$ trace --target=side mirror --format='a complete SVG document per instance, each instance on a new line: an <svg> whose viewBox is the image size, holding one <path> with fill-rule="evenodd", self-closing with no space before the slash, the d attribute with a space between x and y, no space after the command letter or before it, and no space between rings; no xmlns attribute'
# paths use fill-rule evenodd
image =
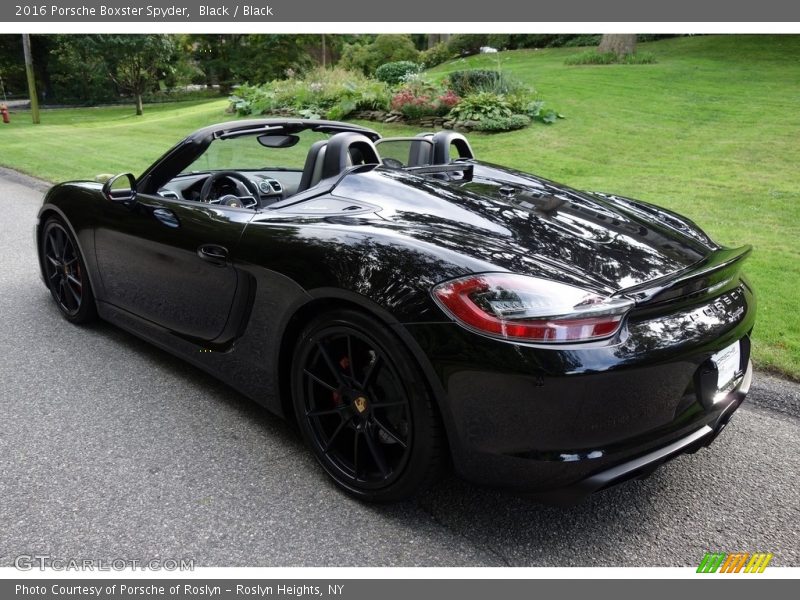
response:
<svg viewBox="0 0 800 600"><path fill-rule="evenodd" d="M135 178L131 173L125 173L109 178L104 184L102 188L102 192L107 199L113 202L126 203L132 202L136 199Z"/></svg>

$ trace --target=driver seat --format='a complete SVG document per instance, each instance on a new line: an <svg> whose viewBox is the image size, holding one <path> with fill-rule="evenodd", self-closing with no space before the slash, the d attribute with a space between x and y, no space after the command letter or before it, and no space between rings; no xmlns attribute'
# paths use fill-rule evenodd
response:
<svg viewBox="0 0 800 600"><path fill-rule="evenodd" d="M352 132L342 132L333 136L328 140L317 141L311 146L307 155L302 175L296 193L302 192L318 184L321 180L336 176L355 164L369 164L380 165L380 159L373 143L364 135Z"/></svg>

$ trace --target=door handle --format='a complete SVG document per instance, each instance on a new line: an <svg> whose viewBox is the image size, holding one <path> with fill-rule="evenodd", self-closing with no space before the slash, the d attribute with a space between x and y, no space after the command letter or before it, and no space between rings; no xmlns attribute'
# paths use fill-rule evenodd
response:
<svg viewBox="0 0 800 600"><path fill-rule="evenodd" d="M180 224L178 218L171 210L162 208L157 208L153 210L153 216L163 224L168 227L173 228L177 228Z"/></svg>
<svg viewBox="0 0 800 600"><path fill-rule="evenodd" d="M218 266L224 266L227 264L228 254L228 250L221 246L214 244L203 244L198 248L197 253L200 258Z"/></svg>

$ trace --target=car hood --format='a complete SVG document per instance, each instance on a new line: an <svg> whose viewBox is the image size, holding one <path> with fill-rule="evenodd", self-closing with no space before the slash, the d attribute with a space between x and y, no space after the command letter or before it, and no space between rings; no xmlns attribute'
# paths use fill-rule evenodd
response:
<svg viewBox="0 0 800 600"><path fill-rule="evenodd" d="M377 169L368 173L355 173L343 178L333 194L379 206L380 226L398 230L404 235L479 260L481 270L495 269L546 277L611 293L665 277L701 261L718 247L688 221L646 204L623 198L584 193L524 174L476 162L472 181L448 183L399 171Z"/></svg>

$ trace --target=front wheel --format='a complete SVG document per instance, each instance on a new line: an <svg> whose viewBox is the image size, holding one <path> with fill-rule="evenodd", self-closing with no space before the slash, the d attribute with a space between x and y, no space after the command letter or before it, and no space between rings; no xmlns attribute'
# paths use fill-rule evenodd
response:
<svg viewBox="0 0 800 600"><path fill-rule="evenodd" d="M84 260L73 237L60 219L52 218L45 223L40 242L40 254L46 283L62 315L72 323L86 323L96 319L96 307Z"/></svg>
<svg viewBox="0 0 800 600"><path fill-rule="evenodd" d="M302 332L295 349L292 366L292 389L295 412L303 437L324 469L338 486L359 499L376 502L389 502L407 498L430 484L440 472L446 455L444 435L440 420L416 362L391 330L373 319L356 311L341 310L317 318Z"/></svg>

